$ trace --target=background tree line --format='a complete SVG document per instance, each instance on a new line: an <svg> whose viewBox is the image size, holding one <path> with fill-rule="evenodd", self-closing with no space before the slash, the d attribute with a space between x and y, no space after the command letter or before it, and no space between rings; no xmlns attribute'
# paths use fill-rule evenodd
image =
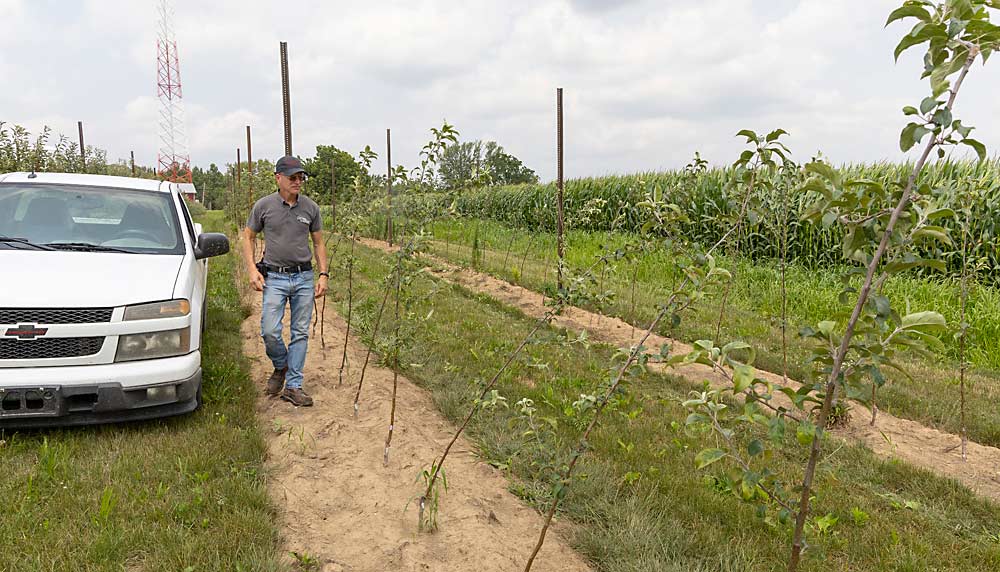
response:
<svg viewBox="0 0 1000 572"><path fill-rule="evenodd" d="M408 170L404 165L394 165L392 176L396 194L448 191L538 182L537 174L495 141L459 141L459 132L445 121L441 128L431 128L432 139L420 151L421 164ZM133 173L131 162L121 159L109 164L106 150L88 145L82 158L78 143L63 135L55 136L47 125L35 136L22 126L0 121L0 172L26 171L84 173L131 177ZM332 192L338 202L346 201L366 190L386 187L387 175L376 163L379 154L368 145L355 156L333 145L318 145L312 157L301 157L310 177L305 186L306 194L321 204L330 204ZM209 208L246 210L246 202L274 191L273 161L262 159L254 162L252 174L248 163L219 165L212 163L206 168L192 166L192 179L198 193L197 199ZM135 164L134 176L149 179L159 178L154 168ZM331 161L335 169L335 189L331 169Z"/></svg>

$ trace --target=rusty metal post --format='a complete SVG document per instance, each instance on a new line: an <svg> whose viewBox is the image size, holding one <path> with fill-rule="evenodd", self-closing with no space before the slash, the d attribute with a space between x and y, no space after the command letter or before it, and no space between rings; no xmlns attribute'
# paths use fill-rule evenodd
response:
<svg viewBox="0 0 1000 572"><path fill-rule="evenodd" d="M386 151L387 160L387 240L390 246L392 246L393 238L392 209L392 174L391 151L391 142L390 129L386 128L387 153Z"/></svg>
<svg viewBox="0 0 1000 572"><path fill-rule="evenodd" d="M84 136L83 125L82 121L78 121L79 143L80 147L81 161L81 172L86 172L86 162L85 149Z"/></svg>
<svg viewBox="0 0 1000 572"><path fill-rule="evenodd" d="M248 207L251 208L254 202L253 175L252 149L251 140L251 128L248 124L246 127L247 150L248 172Z"/></svg>
<svg viewBox="0 0 1000 572"><path fill-rule="evenodd" d="M563 275L564 253L565 246L564 241L564 203L563 140L563 88L557 88L557 187L558 191L557 202L557 288L561 290L563 286Z"/></svg>
<svg viewBox="0 0 1000 572"><path fill-rule="evenodd" d="M136 169L135 164L134 151L130 151L131 163L131 171L132 177L136 177Z"/></svg>
<svg viewBox="0 0 1000 572"><path fill-rule="evenodd" d="M283 102L284 126L285 148L285 155L292 155L291 111L290 110L290 95L288 65L287 52L287 42L280 42L281 73Z"/></svg>
<svg viewBox="0 0 1000 572"><path fill-rule="evenodd" d="M336 227L336 199L335 195L336 191L336 179L335 156L330 159L331 179L331 225L330 232L332 233Z"/></svg>

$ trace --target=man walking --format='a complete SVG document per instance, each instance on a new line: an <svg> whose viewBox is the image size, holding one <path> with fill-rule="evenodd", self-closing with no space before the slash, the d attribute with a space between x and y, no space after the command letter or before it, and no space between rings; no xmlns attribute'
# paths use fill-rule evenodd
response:
<svg viewBox="0 0 1000 572"><path fill-rule="evenodd" d="M325 296L329 278L325 245L322 236L322 221L319 207L315 201L300 194L307 175L300 160L292 156L284 156L276 162L275 175L278 191L262 198L254 204L245 228L242 248L252 288L263 293L261 332L267 356L272 362L274 371L267 381L265 393L270 396L276 396L297 406L312 406L313 400L302 388L304 367L308 342L308 331L313 309L313 299ZM264 234L263 274L257 269L253 254L253 241L261 230ZM282 324L286 303L291 307L291 338L287 348L282 337ZM314 280L311 251L307 242L312 238L319 278Z"/></svg>

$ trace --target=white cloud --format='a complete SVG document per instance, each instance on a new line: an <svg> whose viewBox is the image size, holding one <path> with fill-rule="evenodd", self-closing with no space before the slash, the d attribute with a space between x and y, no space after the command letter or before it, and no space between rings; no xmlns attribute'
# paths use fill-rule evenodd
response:
<svg viewBox="0 0 1000 572"><path fill-rule="evenodd" d="M793 135L787 140L800 159L822 150L835 161L900 159L895 140L904 122L899 107L920 100L927 88L919 79L919 57L907 54L895 65L890 52L906 26L881 27L897 0L700 0L605 2L598 0L516 0L511 2L422 0L381 2L274 3L263 0L174 1L191 157L196 164L230 162L245 144L245 124L253 127L255 156L277 158L283 151L278 41L289 41L295 150L308 157L317 144L334 144L354 153L368 144L383 154L386 127L392 127L394 159L413 166L430 129L446 118L468 139L494 138L546 178L555 175L555 87L566 88L566 172L575 176L682 166L698 150L717 165L730 162L743 146L732 134L745 127L763 131L782 126ZM1 118L37 131L43 123L74 137L77 118L86 121L88 142L108 149L111 158L127 156L132 148L145 164L156 159L158 111L155 88L155 2L88 0L79 4L27 3L22 0L0 0L0 18L9 32L0 37L0 75L30 79L0 93ZM1000 144L1000 105L997 75L976 69L956 109L988 146Z"/></svg>

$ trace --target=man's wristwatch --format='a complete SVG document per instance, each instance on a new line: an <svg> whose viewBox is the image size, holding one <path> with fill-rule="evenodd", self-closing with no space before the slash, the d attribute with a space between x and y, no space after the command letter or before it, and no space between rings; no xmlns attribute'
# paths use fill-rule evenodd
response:
<svg viewBox="0 0 1000 572"><path fill-rule="evenodd" d="M319 276L323 277L324 276L328 278L330 276L328 272L321 272L320 271Z"/></svg>

